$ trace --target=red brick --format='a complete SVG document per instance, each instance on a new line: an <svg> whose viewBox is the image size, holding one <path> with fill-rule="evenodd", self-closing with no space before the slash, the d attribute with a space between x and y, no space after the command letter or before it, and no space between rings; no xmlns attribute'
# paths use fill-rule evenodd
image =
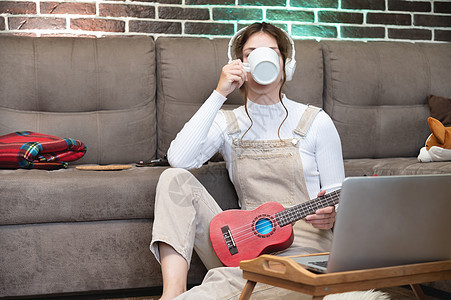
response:
<svg viewBox="0 0 451 300"><path fill-rule="evenodd" d="M185 33L189 34L212 35L233 35L234 31L234 27L233 24L225 23L208 23L186 22L185 25Z"/></svg>
<svg viewBox="0 0 451 300"><path fill-rule="evenodd" d="M451 30L435 30L435 39L436 41L440 41L451 42Z"/></svg>
<svg viewBox="0 0 451 300"><path fill-rule="evenodd" d="M148 18L155 18L155 7L151 6L138 5L124 4L100 4L99 10L100 16L117 17L127 17Z"/></svg>
<svg viewBox="0 0 451 300"><path fill-rule="evenodd" d="M244 7L217 7L212 9L213 13L213 20L231 20L242 21L246 20L250 21L263 20L263 9L259 8L248 8Z"/></svg>
<svg viewBox="0 0 451 300"><path fill-rule="evenodd" d="M293 36L308 37L313 37L332 38L336 38L338 35L337 26L312 25L303 25L293 24L291 28L291 33Z"/></svg>
<svg viewBox="0 0 451 300"><path fill-rule="evenodd" d="M341 7L341 8L346 9L364 9L381 10L385 10L385 0L342 0Z"/></svg>
<svg viewBox="0 0 451 300"><path fill-rule="evenodd" d="M0 32L0 35L9 36L20 36L33 37L37 37L37 35L36 33L28 32L11 32L5 31L7 32Z"/></svg>
<svg viewBox="0 0 451 300"><path fill-rule="evenodd" d="M277 6L282 7L286 6L286 0L238 0L238 3L236 3L240 6Z"/></svg>
<svg viewBox="0 0 451 300"><path fill-rule="evenodd" d="M388 32L388 37L392 39L396 39L417 40L431 40L432 38L432 33L430 30L422 29L390 29L389 27Z"/></svg>
<svg viewBox="0 0 451 300"><path fill-rule="evenodd" d="M5 30L5 19L4 17L0 17L0 30Z"/></svg>
<svg viewBox="0 0 451 300"><path fill-rule="evenodd" d="M419 26L442 27L451 27L451 16L428 15L415 15L414 18L414 25Z"/></svg>
<svg viewBox="0 0 451 300"><path fill-rule="evenodd" d="M185 3L187 5L235 5L235 0L186 0Z"/></svg>
<svg viewBox="0 0 451 300"><path fill-rule="evenodd" d="M368 13L367 18L367 23L372 24L398 25L411 25L411 15L409 14L405 14L383 13Z"/></svg>
<svg viewBox="0 0 451 300"><path fill-rule="evenodd" d="M70 19L70 28L76 30L95 31L118 32L125 32L125 22L120 20L99 19L85 18Z"/></svg>
<svg viewBox="0 0 451 300"><path fill-rule="evenodd" d="M266 14L266 16L267 20L272 21L285 21L306 22L314 22L315 19L314 12L310 11L295 10L279 9L267 9Z"/></svg>
<svg viewBox="0 0 451 300"><path fill-rule="evenodd" d="M451 13L451 2L439 2L435 1L434 6L434 12L439 13Z"/></svg>
<svg viewBox="0 0 451 300"><path fill-rule="evenodd" d="M290 0L290 4L292 7L311 8L338 8L338 0L314 0L316 1L308 0Z"/></svg>
<svg viewBox="0 0 451 300"><path fill-rule="evenodd" d="M132 1L143 2L159 3L162 4L182 4L182 0L132 0L130 1L134 2ZM122 0L114 0L117 1L124 1Z"/></svg>
<svg viewBox="0 0 451 300"><path fill-rule="evenodd" d="M66 21L64 18L42 17L8 17L9 25L9 30L17 30L46 29L50 29L61 30L66 29Z"/></svg>
<svg viewBox="0 0 451 300"><path fill-rule="evenodd" d="M4 14L2 13L9 14L36 14L36 4L32 2L25 2L7 1L3 1L1 2L0 3L0 14Z"/></svg>
<svg viewBox="0 0 451 300"><path fill-rule="evenodd" d="M96 15L96 7L94 3L82 3L60 2L41 2L40 6L40 10L41 14L68 14L91 15Z"/></svg>
<svg viewBox="0 0 451 300"><path fill-rule="evenodd" d="M429 2L425 2L398 0L389 0L388 3L388 8L389 10L398 11L419 12L430 12L431 10L431 3Z"/></svg>
<svg viewBox="0 0 451 300"><path fill-rule="evenodd" d="M209 10L202 8L192 8L170 7L166 7L162 6L164 7L159 7L159 18L164 19L169 19L192 20L208 20L210 17Z"/></svg>
<svg viewBox="0 0 451 300"><path fill-rule="evenodd" d="M362 24L363 22L363 14L361 13L336 12L334 11L319 11L318 14L318 21L320 22L333 23L347 23Z"/></svg>
<svg viewBox="0 0 451 300"><path fill-rule="evenodd" d="M129 25L129 31L132 32L156 33L171 34L182 34L182 29L180 22L168 22L150 21L130 20Z"/></svg>
<svg viewBox="0 0 451 300"><path fill-rule="evenodd" d="M385 28L383 27L365 27L345 26L341 26L340 32L342 38L385 38Z"/></svg>

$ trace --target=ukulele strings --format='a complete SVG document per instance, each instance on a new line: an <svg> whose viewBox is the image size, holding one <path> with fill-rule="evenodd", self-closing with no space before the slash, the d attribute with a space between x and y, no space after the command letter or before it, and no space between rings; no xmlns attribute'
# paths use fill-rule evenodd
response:
<svg viewBox="0 0 451 300"><path fill-rule="evenodd" d="M290 208L286 209L283 214L284 215L282 218L288 215L291 217L296 216L297 212L301 210L306 215L311 211L313 211L313 204L319 203L321 205L315 205L319 208L316 209L324 207L328 205L332 205L334 204L333 200L337 198L337 197L326 195L326 196L312 200ZM248 223L234 229L232 233L236 233L236 236L240 237L240 233L248 231L249 227L252 227L252 223ZM254 227L257 229L266 229L267 225L263 225L263 227ZM326 198L332 198L332 202L329 202ZM273 224L269 224L270 228ZM307 206L310 210L306 209Z"/></svg>
<svg viewBox="0 0 451 300"><path fill-rule="evenodd" d="M252 230L252 224L250 223L248 224L247 224L237 228L237 229L241 229L240 231L232 230L231 228L231 233L234 240L236 244L243 244L254 237L254 230ZM264 229L268 229L270 230L268 233L272 231L272 228L279 226L278 222L276 222L272 223L270 220L270 223L255 226L255 230L258 232ZM329 204L328 202L322 203L325 201L321 201L321 203L325 204ZM291 212L287 214L293 214L293 212ZM295 215L297 213L295 212L294 212ZM304 208L301 209L304 210Z"/></svg>
<svg viewBox="0 0 451 300"><path fill-rule="evenodd" d="M289 207L289 209L285 210L286 212L283 217L291 216L292 217L297 215L297 211L301 210L305 214L311 211L313 208L312 204L321 204L316 206L320 208L329 205L334 204L333 200L339 197L337 196L328 194L322 197L317 198L293 207L291 211ZM253 222L241 226L234 229L229 229L232 235L235 243L245 243L246 241L254 236L254 230L252 230L253 226L252 227ZM271 229L280 225L276 222L269 221L269 223L254 226L257 232L267 229ZM332 199L332 202L329 202L329 199ZM306 207L310 208L311 210L306 209Z"/></svg>

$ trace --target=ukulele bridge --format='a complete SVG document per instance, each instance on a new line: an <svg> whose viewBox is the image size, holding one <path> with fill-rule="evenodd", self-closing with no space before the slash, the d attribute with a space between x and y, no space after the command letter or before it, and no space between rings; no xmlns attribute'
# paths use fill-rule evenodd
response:
<svg viewBox="0 0 451 300"><path fill-rule="evenodd" d="M228 225L221 228L221 229L223 236L229 251L231 255L237 254L238 252L234 239Z"/></svg>

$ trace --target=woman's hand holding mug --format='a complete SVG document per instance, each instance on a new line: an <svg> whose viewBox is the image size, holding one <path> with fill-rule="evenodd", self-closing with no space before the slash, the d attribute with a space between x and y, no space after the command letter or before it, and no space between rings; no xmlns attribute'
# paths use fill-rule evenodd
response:
<svg viewBox="0 0 451 300"><path fill-rule="evenodd" d="M224 66L217 86L216 91L225 97L226 97L231 93L237 88L241 87L247 79L247 74L244 69L243 64L241 60L237 59Z"/></svg>

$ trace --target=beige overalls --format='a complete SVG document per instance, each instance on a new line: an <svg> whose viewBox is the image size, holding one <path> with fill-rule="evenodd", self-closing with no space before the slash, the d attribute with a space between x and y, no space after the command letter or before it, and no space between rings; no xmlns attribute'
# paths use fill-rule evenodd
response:
<svg viewBox="0 0 451 300"><path fill-rule="evenodd" d="M209 223L214 216L222 211L216 202L196 178L189 172L183 169L171 168L162 173L156 190L155 216L150 249L159 261L158 241L162 241L170 245L190 263L193 247L209 271L201 285L193 288L176 299L238 299L245 283L239 268L223 267L213 250L209 238L208 231ZM235 114L231 111L224 111L228 126L228 133L233 139L233 160L232 167L233 181L243 209L253 209L268 201L276 201L287 207L309 200L300 156L298 147L319 110L310 105L303 114L291 140L259 141L240 140L240 131ZM332 239L331 230L320 230L301 220L294 225L295 238L291 247L276 254L279 255L296 255L329 251ZM253 294L254 299L273 299L278 296L287 299L309 299L309 296L261 284L257 284Z"/></svg>

